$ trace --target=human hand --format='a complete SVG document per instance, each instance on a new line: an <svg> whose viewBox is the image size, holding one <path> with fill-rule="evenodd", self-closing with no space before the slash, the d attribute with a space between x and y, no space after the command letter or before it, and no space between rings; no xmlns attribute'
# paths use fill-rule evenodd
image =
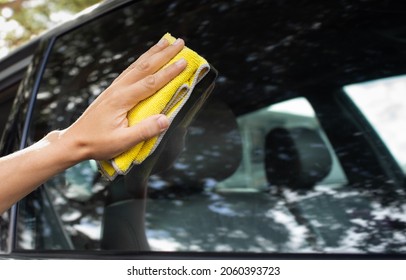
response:
<svg viewBox="0 0 406 280"><path fill-rule="evenodd" d="M141 142L157 135L169 127L169 120L163 115L155 115L145 119L133 127L128 126L127 112L144 99L152 95L183 71L186 66L186 61L182 59L169 66L162 69L184 46L183 40L179 39L172 46L166 39L162 39L141 56L113 81L111 85L91 104L77 121L59 134L59 138L65 142L67 147L75 147L78 161L89 159L102 160L110 159Z"/></svg>
<svg viewBox="0 0 406 280"><path fill-rule="evenodd" d="M168 119L163 115L156 115L145 119L134 126L129 127L126 113L142 100L152 95L184 70L186 66L186 61L182 59L167 67L163 68L184 46L183 40L178 40L176 44L169 45L168 40L162 39L159 43L153 46L119 76L86 110L76 122L64 130L51 132L38 142L24 149L4 157L0 158L0 209L0 214L52 176L79 162L87 159L104 160L112 158L139 143L158 134L168 128L169 124ZM16 176L15 169L25 176Z"/></svg>

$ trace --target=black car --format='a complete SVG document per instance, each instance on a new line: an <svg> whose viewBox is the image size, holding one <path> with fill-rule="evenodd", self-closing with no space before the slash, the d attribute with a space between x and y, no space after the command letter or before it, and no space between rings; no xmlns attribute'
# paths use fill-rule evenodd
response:
<svg viewBox="0 0 406 280"><path fill-rule="evenodd" d="M0 257L25 258L125 258L225 257L287 257L392 256L403 256L406 251L406 134L406 6L402 1L380 0L349 1L295 0L205 0L197 1L175 0L133 1L106 1L87 13L42 35L0 61L0 125L2 130L1 153L5 155L34 143L50 131L68 127L121 71L167 32L184 39L187 45L205 57L217 71L217 77L197 92L208 99L200 100L198 111L189 106L168 133L165 142L146 162L111 182L102 177L94 161L83 162L52 178L0 217Z"/></svg>

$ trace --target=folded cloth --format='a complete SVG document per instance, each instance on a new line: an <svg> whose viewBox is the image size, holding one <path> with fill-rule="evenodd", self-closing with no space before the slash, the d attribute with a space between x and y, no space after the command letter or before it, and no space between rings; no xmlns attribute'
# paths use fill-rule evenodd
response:
<svg viewBox="0 0 406 280"><path fill-rule="evenodd" d="M165 67L182 58L187 61L187 65L183 72L167 84L153 95L142 101L129 111L127 115L129 126L133 126L147 117L157 114L164 114L168 117L170 125L190 96L196 84L200 82L210 69L208 62L202 57L191 49L184 47ZM118 174L123 175L127 173L134 164L141 164L147 157L153 153L165 135L166 130L158 136L142 142L133 147L129 150L108 161L99 161L99 169L108 179L113 180ZM168 40L171 45L177 40L168 33L162 37Z"/></svg>

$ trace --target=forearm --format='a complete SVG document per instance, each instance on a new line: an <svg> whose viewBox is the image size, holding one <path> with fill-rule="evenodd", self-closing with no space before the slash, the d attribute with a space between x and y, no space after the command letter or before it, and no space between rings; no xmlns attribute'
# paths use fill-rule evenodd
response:
<svg viewBox="0 0 406 280"><path fill-rule="evenodd" d="M60 172L86 158L86 156L79 146L71 139L64 137L64 133L59 131L55 131L50 133L40 141L29 147L0 159L0 213L2 213L12 205L35 189L45 181Z"/></svg>
<svg viewBox="0 0 406 280"><path fill-rule="evenodd" d="M65 130L52 132L37 143L23 150L0 159L0 214L40 185L49 178L81 161L88 159L103 160L110 159L143 141L157 135L167 129L170 121L163 115L156 115L148 117L133 126L128 125L127 113L140 102L153 94L182 72L186 66L186 59L181 59L169 66L163 67L184 48L184 41L179 39L171 45L166 39L161 39L157 44L153 46L130 66L102 93L98 97L74 123Z"/></svg>

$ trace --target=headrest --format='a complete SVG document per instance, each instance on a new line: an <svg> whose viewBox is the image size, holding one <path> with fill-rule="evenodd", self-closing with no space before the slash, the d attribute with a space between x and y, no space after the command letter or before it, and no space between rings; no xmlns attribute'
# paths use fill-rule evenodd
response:
<svg viewBox="0 0 406 280"><path fill-rule="evenodd" d="M242 143L235 115L227 105L222 101L213 97L207 101L207 103L196 118L190 125L184 139L185 146L183 150L169 169L158 174L163 180L175 183L175 185L182 185L186 183L193 182L192 187L198 182L202 183L208 179L213 179L219 181L231 176L237 169L240 164L242 157Z"/></svg>
<svg viewBox="0 0 406 280"><path fill-rule="evenodd" d="M267 135L265 141L265 165L268 182L272 185L284 186L301 189L313 187L316 183L321 181L328 175L331 170L332 164L332 159L328 148L318 132L309 128L297 127L291 129L281 128L277 128L270 131Z"/></svg>

